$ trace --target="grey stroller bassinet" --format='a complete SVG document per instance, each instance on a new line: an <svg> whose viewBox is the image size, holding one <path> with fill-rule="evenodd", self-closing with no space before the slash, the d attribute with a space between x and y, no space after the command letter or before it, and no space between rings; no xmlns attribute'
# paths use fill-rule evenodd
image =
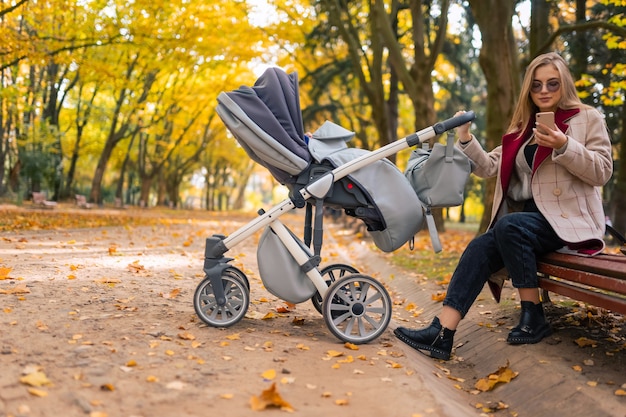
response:
<svg viewBox="0 0 626 417"><path fill-rule="evenodd" d="M244 273L228 263L233 259L223 257L227 251L259 230L264 229L257 249L258 267L262 282L269 292L286 301L297 304L311 299L315 307L323 316L330 331L341 340L357 344L369 342L384 332L391 318L391 300L383 285L349 265L333 264L320 269L320 255L323 239L323 215L325 207L342 210L348 215L363 221L376 246L387 253L398 249L421 229L424 219L421 204L408 180L386 157L422 142L473 119L473 113L447 120L372 152L346 146L355 134L327 120L311 137L304 134L298 91L298 81L296 73L288 74L277 68L270 68L250 87L243 86L234 91L221 93L218 97L218 114L229 130L251 158L269 170L273 177L289 189L289 197L268 211L260 210L257 218L229 236L214 235L206 240L204 269L206 276L194 293L194 307L199 317L210 326L223 327L233 325L244 317L248 307L250 286ZM304 238L300 239L279 220L280 215L295 208L306 208Z"/></svg>

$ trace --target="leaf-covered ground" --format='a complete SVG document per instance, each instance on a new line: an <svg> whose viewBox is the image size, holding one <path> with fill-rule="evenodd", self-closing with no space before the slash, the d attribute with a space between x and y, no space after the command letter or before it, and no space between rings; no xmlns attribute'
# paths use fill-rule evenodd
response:
<svg viewBox="0 0 626 417"><path fill-rule="evenodd" d="M545 342L528 348L537 359L563 355L563 362L542 360L530 367L523 350L511 348L497 339L516 319L514 294L509 291L500 307L482 297L461 330L452 362L440 363L419 355L397 341L390 331L367 345L344 344L330 333L321 315L307 302L295 306L286 304L265 289L256 269L259 232L227 253L251 281L251 304L245 319L230 328L220 329L205 326L194 313L192 295L203 276L204 239L213 234L230 234L255 217L251 214L188 212L164 210L81 210L63 206L50 211L5 207L0 214L0 416L203 416L214 414L237 416L291 414L302 416L338 415L393 416L525 415L513 392L531 391L533 374L562 374L561 386L596 400L578 403L575 407L597 416L612 415L598 409L599 402L613 408L624 403L626 353L624 319L566 300L548 311L558 333ZM403 248L392 254L381 254L364 235L340 224L327 224L321 264L351 263L385 284L394 302L392 326L424 323L437 308L459 254L474 233L450 230L442 234L443 253L433 255L427 233L419 233L413 251ZM498 349L490 354L489 346L477 350L493 356L494 362L483 367L471 354L476 342L491 340ZM302 217L288 214L283 219L296 233L302 229ZM502 351L510 361L497 362ZM551 404L545 404L546 413L554 412Z"/></svg>
<svg viewBox="0 0 626 417"><path fill-rule="evenodd" d="M340 413L385 415L388 405L380 399L381 389L398 392L409 390L412 394L398 398L394 407L403 416L436 414L442 407L429 389L420 394L424 384L389 332L370 344L357 346L342 343L330 333L321 316L310 304L288 305L266 291L256 271L256 254L259 232L232 250L233 264L246 273L252 286L251 304L245 319L228 329L206 327L195 314L192 299L197 284L201 281L205 238L213 234L230 234L255 216L240 214L211 214L190 212L77 210L63 207L54 210L6 209L2 213L0 250L0 415L13 416L204 416L212 414L246 416L256 413L276 415L291 411L304 417ZM332 262L333 243L327 242L324 262ZM300 218L287 215L286 220L301 228ZM418 393L420 402L412 400Z"/></svg>

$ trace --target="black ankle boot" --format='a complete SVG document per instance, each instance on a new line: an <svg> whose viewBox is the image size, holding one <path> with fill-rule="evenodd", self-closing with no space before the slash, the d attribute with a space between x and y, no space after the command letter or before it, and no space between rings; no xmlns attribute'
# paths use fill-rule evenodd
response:
<svg viewBox="0 0 626 417"><path fill-rule="evenodd" d="M551 327L545 318L543 308L541 303L535 304L529 301L521 301L521 315L519 324L508 334L507 342L511 344L533 344L538 342L552 333Z"/></svg>
<svg viewBox="0 0 626 417"><path fill-rule="evenodd" d="M411 330L403 327L399 327L394 330L394 334L402 341L418 351L426 350L430 352L430 356L436 358L446 360L450 359L450 355L453 347L453 339L455 331L442 327L437 316L435 317L429 327L419 330Z"/></svg>

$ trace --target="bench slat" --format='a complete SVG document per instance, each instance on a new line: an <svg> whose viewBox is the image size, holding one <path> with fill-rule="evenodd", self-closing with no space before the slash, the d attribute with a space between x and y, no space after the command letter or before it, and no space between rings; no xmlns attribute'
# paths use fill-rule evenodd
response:
<svg viewBox="0 0 626 417"><path fill-rule="evenodd" d="M610 310L614 312L626 315L626 298L622 298L618 296L596 292L589 289L582 288L562 281L558 281L547 277L539 277L540 286L545 289L565 296L574 299L581 301Z"/></svg>
<svg viewBox="0 0 626 417"><path fill-rule="evenodd" d="M617 278L606 275L584 271L577 268L573 270L571 266L563 266L550 264L540 261L537 266L538 272L570 281L617 293L626 294L626 279Z"/></svg>
<svg viewBox="0 0 626 417"><path fill-rule="evenodd" d="M608 254L602 254L592 257L587 257L558 253L550 253L542 258L538 263L556 265L568 268L616 278L626 281L626 256L622 255Z"/></svg>

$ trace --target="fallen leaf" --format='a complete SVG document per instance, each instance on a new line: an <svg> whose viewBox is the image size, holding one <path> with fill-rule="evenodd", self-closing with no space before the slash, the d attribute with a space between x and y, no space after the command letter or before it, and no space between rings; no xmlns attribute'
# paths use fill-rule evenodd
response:
<svg viewBox="0 0 626 417"><path fill-rule="evenodd" d="M34 371L20 378L20 382L26 385L31 385L29 386L36 387L47 386L52 385L51 381L47 377L44 372L40 371Z"/></svg>
<svg viewBox="0 0 626 417"><path fill-rule="evenodd" d="M583 347L590 346L595 347L597 346L597 342L593 340L589 339L585 337L581 337L577 339L574 342L580 346L578 347Z"/></svg>
<svg viewBox="0 0 626 417"><path fill-rule="evenodd" d="M181 290L180 288L175 288L177 289L173 289L169 294L160 293L160 296L167 299L173 299L177 297L180 294Z"/></svg>
<svg viewBox="0 0 626 417"><path fill-rule="evenodd" d="M482 378L475 383L475 388L483 392L489 391L493 389L497 384L502 383L508 383L520 373L510 370L508 360L506 366L499 368L496 372L491 374L484 378Z"/></svg>
<svg viewBox="0 0 626 417"><path fill-rule="evenodd" d="M442 302L445 298L446 294L446 292L438 292L436 293L431 295L431 299L434 301L438 302Z"/></svg>
<svg viewBox="0 0 626 417"><path fill-rule="evenodd" d="M34 388L28 388L27 391L32 395L39 397L46 397L48 394L48 392L40 389Z"/></svg>
<svg viewBox="0 0 626 417"><path fill-rule="evenodd" d="M121 283L121 279L109 278L104 277L94 281L97 283L104 284L110 284L108 285L119 283Z"/></svg>
<svg viewBox="0 0 626 417"><path fill-rule="evenodd" d="M10 279L9 278L9 274L12 270L12 268L4 267L0 267L0 280Z"/></svg>
<svg viewBox="0 0 626 417"><path fill-rule="evenodd" d="M31 292L26 286L26 284L20 284L8 290L6 290L0 289L0 294L26 294Z"/></svg>
<svg viewBox="0 0 626 417"><path fill-rule="evenodd" d="M499 410L508 409L509 407L508 405L500 401L496 402L488 402L485 404L481 403L477 403L475 404L475 408L480 409L485 413L493 413L499 411Z"/></svg>
<svg viewBox="0 0 626 417"><path fill-rule="evenodd" d="M268 380L273 380L276 376L276 371L273 369L269 369L264 372L263 372L261 376L265 379Z"/></svg>
<svg viewBox="0 0 626 417"><path fill-rule="evenodd" d="M256 411L260 411L264 410L269 407L275 407L279 408L284 411L293 412L295 411L291 405L286 401L282 398L276 389L276 383L274 382L271 387L263 391L260 396L251 396L250 403L252 410Z"/></svg>
<svg viewBox="0 0 626 417"><path fill-rule="evenodd" d="M262 317L262 320L265 320L274 318L277 316L272 312L270 311Z"/></svg>
<svg viewBox="0 0 626 417"><path fill-rule="evenodd" d="M135 261L127 266L130 271L133 272L139 272L145 270L145 267L142 265L140 265L138 260Z"/></svg>
<svg viewBox="0 0 626 417"><path fill-rule="evenodd" d="M183 332L178 334L178 337L183 340L195 340L196 337L192 334L188 332Z"/></svg>

